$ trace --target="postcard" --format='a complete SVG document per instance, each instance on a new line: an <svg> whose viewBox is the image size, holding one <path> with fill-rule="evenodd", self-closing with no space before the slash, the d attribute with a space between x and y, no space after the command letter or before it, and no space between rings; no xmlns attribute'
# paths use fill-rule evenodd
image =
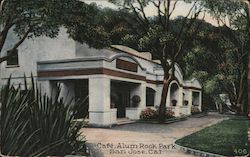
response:
<svg viewBox="0 0 250 157"><path fill-rule="evenodd" d="M249 156L249 142L250 138L249 119L249 101L250 87L248 82L250 78L249 70L250 34L250 0L87 0L57 0L37 1L27 0L23 1L7 0L0 0L0 95L1 127L0 156L21 156L28 157L41 156L132 157L186 157L199 156L204 157Z"/></svg>

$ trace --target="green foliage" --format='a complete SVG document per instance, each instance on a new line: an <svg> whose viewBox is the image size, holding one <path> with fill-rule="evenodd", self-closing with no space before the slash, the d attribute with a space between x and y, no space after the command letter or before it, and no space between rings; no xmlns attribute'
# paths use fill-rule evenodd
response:
<svg viewBox="0 0 250 157"><path fill-rule="evenodd" d="M8 0L3 3L3 9L0 13L1 18L0 23L0 24L5 25L9 25L7 24L11 23L15 25L14 30L17 34L17 35L21 36L29 29L31 29L31 33L30 33L29 37L35 37L43 35L50 37L55 37L58 33L59 29L58 26L60 25L59 16L56 20L54 17L56 15L60 15L58 14L63 8L63 2L64 4L70 1L65 0L61 1L53 1L51 0L47 1L37 0L39 1L26 0L22 1L12 0Z"/></svg>
<svg viewBox="0 0 250 157"><path fill-rule="evenodd" d="M70 36L75 40L81 43L87 43L90 47L101 48L108 46L112 44L121 44L121 40L129 33L127 32L132 32L132 29L127 26L132 26L133 22L127 19L133 15L123 10L118 11L108 8L102 8L98 7L95 3L91 3L91 4L86 6L86 4L79 2L80 3L75 5L80 6L78 10L72 10L69 15L65 16L64 21L64 25L67 29Z"/></svg>
<svg viewBox="0 0 250 157"><path fill-rule="evenodd" d="M124 7L130 9L132 8L129 8L131 4L136 3L134 0L109 0L109 2L116 4L118 6ZM151 0L142 0L140 1L143 7L146 7L149 3Z"/></svg>
<svg viewBox="0 0 250 157"><path fill-rule="evenodd" d="M224 91L222 91L222 85L216 75L220 72L218 68L218 61L217 63L218 58L216 58L217 54L218 53L222 53L218 51L214 51L212 52L210 51L199 42L195 42L194 47L187 54L180 63L181 67L183 67L184 72L186 77L189 78L197 78L202 85L203 89L203 106L210 109L214 109L215 107L215 102L220 99L219 98L219 94ZM207 27L205 27L206 25L205 26L201 28L206 30L202 33L209 32ZM204 38L208 34L203 34L202 36L204 35ZM203 37L199 36L199 38L203 38ZM208 44L208 41L205 42Z"/></svg>
<svg viewBox="0 0 250 157"><path fill-rule="evenodd" d="M210 75L205 71L194 71L191 76L193 78L197 78L202 84L205 95L206 94L212 95L213 97L217 97L218 93L219 95L221 91L221 86L218 79L212 75Z"/></svg>
<svg viewBox="0 0 250 157"><path fill-rule="evenodd" d="M239 12L236 12L241 9L242 9L243 4L242 1L234 0L223 0L219 1L213 0L204 0L200 3L202 4L208 9L214 13L216 13L217 11L217 14L216 15L214 14L215 16L217 15L225 16L229 14L230 15L232 15Z"/></svg>
<svg viewBox="0 0 250 157"><path fill-rule="evenodd" d="M104 38L106 38L106 33L102 25L97 25L101 23L96 23L100 17L104 11L102 13L100 8L93 4L88 5L83 2L75 0L49 0L45 1L41 0L34 1L30 0L19 1L15 0L9 0L4 2L3 10L0 14L1 15L0 24L8 24L7 21L13 22L14 26L14 31L20 36L26 32L29 27L31 30L29 37L46 36L53 38L57 36L59 31L59 27L64 26L68 28L71 36L75 33L82 33L83 37L79 38L79 40L94 45L94 39L100 38L104 43Z"/></svg>
<svg viewBox="0 0 250 157"><path fill-rule="evenodd" d="M27 116L25 116L29 114L28 110L29 100L28 95L21 96L21 90L15 90L14 88L10 88L10 83L7 84L1 92L1 119L0 123L1 129L1 153L3 153L11 155L16 154L21 154L23 150L24 151L22 147L26 148L29 147L32 149L35 147L29 144L32 143L36 143L39 141L33 140L30 139L35 137L35 135L29 132L31 134L27 134L29 123ZM36 129L34 133L39 132Z"/></svg>
<svg viewBox="0 0 250 157"><path fill-rule="evenodd" d="M150 27L148 31L139 41L140 50L141 49L146 49L144 48L154 47L155 44L159 45L160 47L164 47L165 44L168 43L169 48L172 47L174 47L176 43L175 44L175 39L174 35L170 32L166 32L161 26L158 25L154 25ZM167 57L170 58L170 56Z"/></svg>
<svg viewBox="0 0 250 157"><path fill-rule="evenodd" d="M67 5L67 7L68 13L63 17L62 21L64 26L66 27L70 37L71 37L75 40L81 43L87 43L90 47L101 48L105 46L110 45L109 34L105 29L103 25L97 22L100 17L101 13L100 8L99 8L94 4L87 5L84 3L79 1L74 3L74 7L73 5L74 10L72 10L72 6Z"/></svg>
<svg viewBox="0 0 250 157"><path fill-rule="evenodd" d="M1 138L0 145L2 154L10 155L29 156L61 155L59 156L81 152L86 155L86 149L84 137L81 137L79 131L82 125L73 121L75 112L73 109L74 105L73 101L64 104L63 98L59 98L60 91L59 86L55 98L53 99L42 93L32 80L32 85L29 89L25 79L25 90L21 90L21 87L15 88L10 83L10 78L8 83L1 92L1 118L0 122L1 130Z"/></svg>
<svg viewBox="0 0 250 157"><path fill-rule="evenodd" d="M205 96L209 98L204 100L207 100L213 98L215 102L219 102L218 94L225 93L229 95L229 99L233 106L236 106L236 104L243 104L246 97L243 93L247 93L246 91L244 92L246 85L244 80L246 79L246 65L248 64L247 57L249 53L249 47L247 43L249 40L248 30L241 26L246 25L243 23L239 23L240 20L246 21L244 9L244 5L240 2L233 1L229 1L224 4L222 1L200 1L207 8L209 13L219 20L224 20L226 17L231 23L230 28L226 22L223 26L215 27L210 25L204 24L201 30L198 34L197 38L194 44L195 46L184 58L183 62L181 63L187 76L194 76L198 78L201 82L204 88ZM230 14L229 12L236 9L237 7L238 11L234 14ZM236 6L232 6L232 10L227 10L231 4ZM235 22L237 19L238 23ZM242 19L244 16L244 20Z"/></svg>
<svg viewBox="0 0 250 157"><path fill-rule="evenodd" d="M122 25L118 22L122 22L122 15L118 15L116 11L111 11L111 9L102 9L94 4L89 5L81 1L75 0L46 0L48 1L40 0L35 1L31 0L24 0L20 1L14 0L3 1L3 8L0 12L0 25L2 26L0 29L0 53L3 46L6 41L6 37L9 31L12 30L14 31L16 35L20 37L20 41L24 38L30 38L42 36L46 36L51 38L55 38L58 34L62 26L66 28L68 33L70 37L77 41L81 43L87 43L90 47L101 48L111 45L111 38L112 36L112 41L116 41L117 32L123 32ZM114 21L110 20L114 18ZM28 34L26 37L26 32ZM116 21L117 18L119 21ZM9 48L11 49L15 47Z"/></svg>
<svg viewBox="0 0 250 157"><path fill-rule="evenodd" d="M165 60L166 64L168 59L177 61L181 55L185 51L190 48L192 43L190 42L197 29L200 22L199 20L191 19L188 17L169 18L169 20L165 20L164 14L171 16L169 10L164 10L163 4L168 3L168 0L166 0L159 2L161 6L158 9L156 6L158 5L151 0L144 0L136 2L132 0L120 1L122 0L111 0L109 1L120 7L120 11L127 12L128 16L124 20L131 25L125 25L128 31L126 32L127 34L122 37L121 43L128 46L145 51L150 52L153 56L153 58L161 60ZM150 5L154 6L156 10L162 14L150 17L146 16L145 10L144 9ZM168 65L162 65L165 66L170 66ZM184 2L191 3L186 1Z"/></svg>
<svg viewBox="0 0 250 157"><path fill-rule="evenodd" d="M209 74L213 74L216 72L217 68L217 63L215 59L214 61L214 55L217 52L213 52L214 54L211 54L212 53L205 48L207 47L204 47L198 43L194 43L195 46L183 57L183 61L180 61L180 66L181 64L185 73L185 76L189 77L192 73L196 71L197 74L192 74L198 76L198 78L202 77L201 80L202 82L208 75Z"/></svg>
<svg viewBox="0 0 250 157"><path fill-rule="evenodd" d="M185 137L176 141L177 144L187 147L199 150L218 154L226 156L237 156L246 155L248 150L247 142L248 144L247 133L249 120L244 120L230 119L217 124ZM245 148L244 154L241 150L241 154L238 154L239 151L234 151L239 149L244 150Z"/></svg>
<svg viewBox="0 0 250 157"><path fill-rule="evenodd" d="M219 91L220 87L218 80L217 81L214 77L213 79L207 80L207 81L204 87L205 88L205 92L208 94L212 95L216 97L216 95L220 94L221 91L220 90Z"/></svg>
<svg viewBox="0 0 250 157"><path fill-rule="evenodd" d="M246 13L247 8L247 4L240 0L219 0L221 1L213 0L202 0L201 2L200 0L200 5L204 6L205 7L207 12L211 14L215 19L222 19L226 18L230 19L231 24L232 28L238 29L236 28L242 27L236 23L240 22L239 21L240 19L242 23L244 21L242 21L243 19L246 23L246 19L242 18L242 16L246 16L247 12Z"/></svg>

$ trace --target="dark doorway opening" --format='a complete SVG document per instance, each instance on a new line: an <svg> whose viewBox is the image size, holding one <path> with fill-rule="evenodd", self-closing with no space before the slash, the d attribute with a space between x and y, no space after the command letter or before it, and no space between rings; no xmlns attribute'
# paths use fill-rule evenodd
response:
<svg viewBox="0 0 250 157"><path fill-rule="evenodd" d="M199 106L200 102L200 93L198 92L193 91L192 94L192 105L195 106Z"/></svg>
<svg viewBox="0 0 250 157"><path fill-rule="evenodd" d="M111 84L111 104L114 104L114 107L117 108L117 118L122 118L126 117L126 106L130 106L130 86L124 82L118 82L112 81Z"/></svg>
<svg viewBox="0 0 250 157"><path fill-rule="evenodd" d="M146 90L146 105L147 107L154 106L154 104L155 92L156 91L151 88L147 87Z"/></svg>
<svg viewBox="0 0 250 157"><path fill-rule="evenodd" d="M89 109L89 86L88 79L82 79L78 80L74 80L75 94L75 109L76 111L75 118L87 118L89 113L88 111Z"/></svg>

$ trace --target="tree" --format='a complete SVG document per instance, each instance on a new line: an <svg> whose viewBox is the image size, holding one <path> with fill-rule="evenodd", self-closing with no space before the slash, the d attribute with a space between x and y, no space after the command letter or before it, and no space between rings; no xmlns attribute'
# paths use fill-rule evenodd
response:
<svg viewBox="0 0 250 157"><path fill-rule="evenodd" d="M248 66L249 62L250 42L250 22L249 1L233 1L235 0L225 1L205 0L200 4L207 8L207 12L211 14L218 22L218 25L222 27L217 33L220 37L216 39L221 45L221 53L226 53L226 59L220 61L221 69L224 73L221 78L224 88L229 94L231 101L237 105L241 114L248 114L249 107L248 102ZM230 75L231 77L227 77Z"/></svg>
<svg viewBox="0 0 250 157"><path fill-rule="evenodd" d="M199 26L199 22L196 20L203 11L198 5L198 1L192 1L190 10L185 17L180 17L174 20L172 17L177 5L179 1L167 0L128 0L124 1L116 0L112 0L110 1L117 5L122 9L134 14L134 18L129 20L136 20L135 25L129 26L137 31L133 34L127 34L122 40L137 40L139 41L138 45L141 49L145 49L149 51L155 59L161 60L161 65L164 71L163 87L162 92L161 101L159 109L159 122L163 122L165 119L165 109L166 99L170 82L175 79L174 72L175 71L174 67L175 63L179 60L190 46L190 39L198 33ZM157 11L157 15L153 17L148 17L145 11L145 8L150 5L153 5ZM169 73L170 69L172 71Z"/></svg>
<svg viewBox="0 0 250 157"><path fill-rule="evenodd" d="M69 34L73 39L81 41L86 43L94 47L100 48L109 44L108 39L107 41L105 32L103 31L100 26L96 25L92 20L92 16L94 16L96 12L99 12L99 8L95 5L88 5L83 2L76 0L46 0L48 1L39 0L35 1L31 0L0 0L0 54L8 54L0 58L0 63L1 63L14 54L16 49L28 38L32 38L42 36L46 36L51 38L55 38L58 35L60 27L65 26ZM8 50L10 53L3 52L3 48L6 43L7 36L10 31L14 31L14 32L19 38L17 42ZM76 38L75 35L78 31L81 26L82 35L81 38ZM100 40L95 40L98 38Z"/></svg>
<svg viewBox="0 0 250 157"><path fill-rule="evenodd" d="M14 50L18 48L24 41L28 37L46 35L46 36L55 37L58 32L58 21L54 21L51 17L51 13L58 10L54 10L56 5L52 5L52 1L43 3L45 2L40 1L34 2L26 0L25 1L5 0L1 0L0 18L0 23L1 27L0 32L0 52L3 53L2 51L8 34L11 29L18 35L19 39L15 45L8 51L13 52L5 56L0 58L0 62L4 61L15 52Z"/></svg>
<svg viewBox="0 0 250 157"><path fill-rule="evenodd" d="M228 94L230 100L235 110L237 104L235 101L236 96L235 87L234 81L235 83L238 79L238 72L239 66L237 58L235 55L235 47L233 47L228 42L221 38L221 35L217 32L222 32L227 33L223 27L216 27L203 24L200 33L195 41L194 47L187 54L183 59L181 63L186 77L194 77L198 79L201 83L203 87L203 107L214 109L216 104L221 104L220 94Z"/></svg>
<svg viewBox="0 0 250 157"><path fill-rule="evenodd" d="M66 27L70 36L75 40L81 43L88 43L89 47L102 48L108 46L112 44L123 44L127 34L133 34L136 32L131 27L131 25L135 25L134 20L130 20L135 18L134 15L123 10L120 11L109 8L102 8L98 7L95 3L91 3L87 8L88 16L83 16L85 15L79 16L82 14L76 13L79 15L76 17L70 17L63 21L66 23L65 27ZM133 40L129 40L129 46L136 47L137 42Z"/></svg>
<svg viewBox="0 0 250 157"><path fill-rule="evenodd" d="M195 42L195 46L183 57L183 61L178 62L182 68L183 66L183 71L186 78L197 78L201 84L203 88L202 99L203 100L202 105L202 109L205 110L212 109L216 109L216 103L220 100L219 96L222 92L221 88L221 84L220 84L217 76L219 71L218 68L217 57L216 59L214 53L218 53L219 51L212 52L207 48L200 42L202 40L199 40ZM202 25L202 29L206 26Z"/></svg>

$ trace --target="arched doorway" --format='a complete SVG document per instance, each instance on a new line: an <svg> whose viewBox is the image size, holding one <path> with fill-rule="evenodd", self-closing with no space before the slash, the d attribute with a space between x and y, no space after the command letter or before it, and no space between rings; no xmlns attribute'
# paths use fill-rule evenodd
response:
<svg viewBox="0 0 250 157"><path fill-rule="evenodd" d="M170 86L170 106L176 106L179 100L179 90L180 92L178 84L174 82L174 84L173 82Z"/></svg>

